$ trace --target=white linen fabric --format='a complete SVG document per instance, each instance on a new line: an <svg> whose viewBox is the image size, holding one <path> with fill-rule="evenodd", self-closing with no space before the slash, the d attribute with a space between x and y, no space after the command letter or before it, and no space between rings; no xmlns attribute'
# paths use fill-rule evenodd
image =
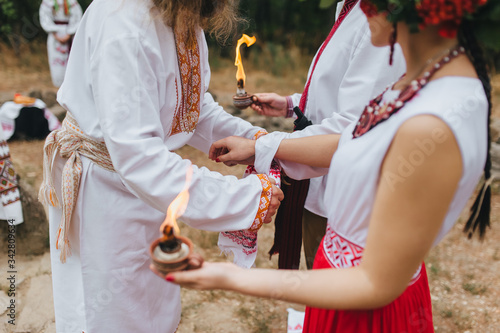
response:
<svg viewBox="0 0 500 333"><path fill-rule="evenodd" d="M450 205L442 226L434 242L435 246L453 226L474 190L482 174L487 152L487 100L481 83L478 79L462 77L443 77L430 82L410 101L400 110L384 122L379 124L362 136L354 139L352 134L355 124L350 125L342 134L338 148L332 159L325 196L325 205L328 209L328 228L350 242L364 248L366 243L370 219L379 182L384 181L394 186L400 184L439 144L443 142L443 132L434 131L432 137L415 143L415 148L407 160L403 159L396 175L384 179L380 178L381 166L394 137L401 125L409 119L421 115L431 115L443 120L453 133L461 153L463 170L456 192ZM398 96L399 91L388 91L384 96L384 101L393 100Z"/></svg>
<svg viewBox="0 0 500 333"><path fill-rule="evenodd" d="M351 123L357 120L365 107L371 99L382 92L386 87L400 78L405 73L405 63L400 47L396 45L393 65L389 66L389 47L374 47L371 43L370 32L366 17L362 11L358 2L340 25L323 52L317 63L310 85L306 107L304 113L314 124L305 129L286 136L291 138L336 133L341 133ZM287 175L295 179L304 179L306 174L312 173L316 178L311 179L309 190L305 205L306 209L318 215L326 217L326 209L323 204L323 200L327 177L320 177L310 169L303 166L284 161L280 162ZM257 140L256 147L256 158L255 167L259 173L268 170L283 134L275 132ZM296 93L292 98L294 106L298 106L302 95ZM337 3L337 16L340 12L344 1ZM313 60L309 72L309 78L315 60ZM323 174L328 171L324 169Z"/></svg>
<svg viewBox="0 0 500 333"><path fill-rule="evenodd" d="M233 255L233 263L243 268L250 268L254 266L257 255L258 242L257 233L249 230L238 230L240 231L224 232L219 233L218 244L219 247L224 254L228 256ZM277 188L281 187L281 177L280 167L277 163L273 163L268 175L269 179L273 179ZM255 167L249 166L245 171L243 177L246 177L252 174L256 174Z"/></svg>
<svg viewBox="0 0 500 333"><path fill-rule="evenodd" d="M49 207L52 269L57 332L174 332L180 319L180 288L165 282L150 272L148 248L151 242L159 236L159 228L169 204L183 189L188 168L193 168L189 203L181 220L194 227L212 231L245 230L251 226L257 213L262 191L261 181L255 174L240 180L195 166L172 151L188 144L207 152L212 142L230 135L237 135L251 138L260 129L228 114L206 93L210 77L207 47L202 30L197 35L201 62L201 110L195 132L170 134L179 103L181 78L173 31L164 24L150 1L122 0L95 0L86 11L74 40L64 82L58 93L58 102L73 115L84 133L106 144L116 173L104 170L82 156L82 172L80 188L69 231L72 255L61 265L55 243L61 212L60 208ZM65 160L57 155L53 162L52 176L57 195L61 195L61 174Z"/></svg>
<svg viewBox="0 0 500 333"><path fill-rule="evenodd" d="M70 43L63 44L56 40L54 34L58 35L62 37L66 35L74 35L77 29L82 16L82 9L77 0L43 0L40 7L39 12L40 22L41 26L48 35L47 44L47 49L50 69L53 85L59 88L63 81L69 54L70 47ZM69 11L66 15L64 8L64 2L68 3ZM55 5L57 2L57 10Z"/></svg>
<svg viewBox="0 0 500 333"><path fill-rule="evenodd" d="M287 333L302 333L305 316L305 312L299 311L296 310L292 308L288 308L287 310L288 314L287 325Z"/></svg>

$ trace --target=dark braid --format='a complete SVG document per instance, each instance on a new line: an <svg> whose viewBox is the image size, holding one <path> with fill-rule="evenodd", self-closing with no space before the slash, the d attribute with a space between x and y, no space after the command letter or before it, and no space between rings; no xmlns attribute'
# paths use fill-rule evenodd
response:
<svg viewBox="0 0 500 333"><path fill-rule="evenodd" d="M477 230L479 231L479 238L483 239L486 230L490 225L490 213L491 187L488 182L491 176L491 165L490 148L491 144L490 127L490 119L492 106L491 103L491 84L488 72L488 67L482 49L478 43L473 31L471 23L465 20L461 25L459 33L459 40L461 45L465 48L470 59L476 70L478 77L482 83L488 102L488 123L487 134L488 132L487 155L486 162L484 168L484 173L485 183L482 187L471 209L471 214L464 228L464 231L470 239Z"/></svg>

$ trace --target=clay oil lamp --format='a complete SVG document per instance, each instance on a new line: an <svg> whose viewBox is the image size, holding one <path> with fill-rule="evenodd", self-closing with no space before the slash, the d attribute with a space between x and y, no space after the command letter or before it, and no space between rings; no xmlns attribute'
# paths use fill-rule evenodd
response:
<svg viewBox="0 0 500 333"><path fill-rule="evenodd" d="M236 95L233 96L233 102L234 106L240 109L244 109L248 107L253 103L252 99L252 95L247 94L244 87L246 78L241 58L240 47L242 44L246 44L248 47L255 43L256 39L255 37L250 37L244 33L243 36L239 39L236 47L236 51L235 66L237 66L237 71L236 75L237 83L237 90Z"/></svg>
<svg viewBox="0 0 500 333"><path fill-rule="evenodd" d="M185 212L189 198L188 188L193 170L189 170L186 178L186 185L182 192L175 198L168 208L166 218L160 228L160 233L161 237L152 242L150 246L150 254L153 265L157 271L165 275L170 272L200 268L204 260L200 255L193 252L193 244L190 239L179 235L180 230L177 224L177 218Z"/></svg>

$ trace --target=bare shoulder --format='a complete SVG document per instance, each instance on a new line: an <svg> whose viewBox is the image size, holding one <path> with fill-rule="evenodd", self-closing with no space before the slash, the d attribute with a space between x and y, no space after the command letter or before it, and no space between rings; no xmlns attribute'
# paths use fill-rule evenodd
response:
<svg viewBox="0 0 500 333"><path fill-rule="evenodd" d="M400 141L411 143L417 140L429 139L437 143L443 144L447 142L456 145L454 134L446 122L442 119L434 115L426 114L422 114L410 118L403 123L399 128L394 139L396 141L402 140Z"/></svg>
<svg viewBox="0 0 500 333"><path fill-rule="evenodd" d="M397 167L402 159L404 159L417 166L423 177L429 177L431 178L444 173L448 176L458 180L462 172L462 161L461 152L454 133L444 120L434 115L419 115L406 120L399 128L394 138L385 161L390 164L394 162Z"/></svg>
<svg viewBox="0 0 500 333"><path fill-rule="evenodd" d="M391 188L395 188L394 184L398 182L401 191L411 192L418 189L422 190L422 185L429 189L438 190L433 186L438 183L442 191L445 187L454 191L462 175L463 163L460 149L454 134L444 120L432 115L418 115L407 120L400 126L386 155L382 167L382 177L387 179L387 175L391 176L388 182ZM399 175L395 181L391 175Z"/></svg>

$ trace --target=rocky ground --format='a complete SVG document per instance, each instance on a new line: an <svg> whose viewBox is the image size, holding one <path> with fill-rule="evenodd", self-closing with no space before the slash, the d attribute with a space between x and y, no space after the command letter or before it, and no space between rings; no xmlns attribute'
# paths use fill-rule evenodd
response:
<svg viewBox="0 0 500 333"><path fill-rule="evenodd" d="M498 277L500 270L500 195L494 194L492 208L492 227L484 241L472 240L468 242L461 231L466 212L443 242L430 252L426 262L430 283L436 332L500 332L500 283ZM0 332L33 333L55 333L52 293L50 258L47 250L48 238L45 219L35 217L18 229L18 251L15 258L18 272L15 286L16 292L16 326L8 325L7 308L11 298L7 296L10 287L7 278L7 255L4 248L0 249ZM183 313L179 333L204 332L286 332L286 308L291 307L301 311L304 307L277 301L261 300L221 291L209 292L182 290ZM16 92L26 93L37 90L48 99L56 91L51 86L44 55L31 56L15 60L0 49L0 62L6 66L0 66L0 100L8 100ZM13 161L28 191L33 197L41 181L42 141L9 142ZM283 78L272 77L268 73L248 70L248 91L276 91L283 94L300 91L303 84L303 78L291 74ZM196 245L196 250L208 260L217 261L224 260L216 246L217 234L192 229L182 226L182 233L192 239ZM229 62L226 67L213 73L211 90L222 104L229 105L234 91L234 71ZM242 175L242 167L228 168L208 161L204 155L186 146L179 151L182 156L224 174ZM257 267L276 267L276 258L269 261L266 253L272 242L273 233L272 226L266 226L259 234L260 244ZM272 130L276 128L289 129L291 123L281 123L256 117L252 112L244 111L241 115ZM499 105L500 80L495 78L496 89L495 102ZM0 235L5 235L6 229L4 224ZM497 107L493 115L500 115ZM34 208L33 217L37 214Z"/></svg>

